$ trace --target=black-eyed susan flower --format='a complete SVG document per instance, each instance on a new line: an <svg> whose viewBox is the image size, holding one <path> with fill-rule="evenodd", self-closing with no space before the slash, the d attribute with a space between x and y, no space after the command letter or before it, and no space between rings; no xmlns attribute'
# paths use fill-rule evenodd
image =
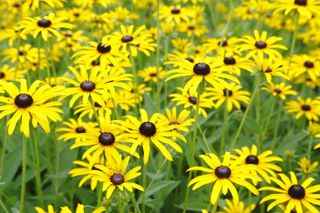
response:
<svg viewBox="0 0 320 213"><path fill-rule="evenodd" d="M250 206L245 206L247 205L243 202L234 200L230 200L226 199L226 205L227 206L223 207L223 210L218 212L219 213L251 213L251 211L255 208L255 204L251 204Z"/></svg>
<svg viewBox="0 0 320 213"><path fill-rule="evenodd" d="M85 210L85 205L81 204L77 204L76 210L74 211L73 211L67 206L61 207L61 209L60 213L83 213L87 212ZM92 213L101 213L106 211L106 208L102 206L97 208L96 207L93 211L92 209Z"/></svg>
<svg viewBox="0 0 320 213"><path fill-rule="evenodd" d="M249 104L250 100L250 93L244 90L243 90L241 86L236 84L230 84L223 88L210 88L212 87L207 88L208 93L209 93L212 100L215 101L215 108L220 108L224 102L226 105L228 112L232 111L233 106L234 106L238 109L242 108L241 107L240 102L247 104Z"/></svg>
<svg viewBox="0 0 320 213"><path fill-rule="evenodd" d="M207 112L206 114L205 108L213 108L214 106L212 98L210 97L210 93L206 91L202 92L200 96L200 100L201 101L197 100L197 90L193 87L194 88L190 88L186 93L182 88L176 88L181 91L181 94L177 93L174 93L169 95L172 99L172 101L177 102L176 105L183 105L184 109L191 108L196 111L197 102L199 102L199 114L201 114L205 117L207 117Z"/></svg>
<svg viewBox="0 0 320 213"><path fill-rule="evenodd" d="M319 103L311 98L303 99L302 97L298 97L298 99L297 100L293 100L286 103L286 108L288 113L290 114L295 113L295 119L298 119L302 117L303 116L310 121L312 120L317 121L319 120L320 112L320 107Z"/></svg>
<svg viewBox="0 0 320 213"><path fill-rule="evenodd" d="M253 165L252 169L250 171L251 174L257 175L264 179L266 182L270 183L271 181L270 177L276 177L276 174L282 171L282 170L279 166L274 163L283 161L280 157L272 156L272 152L273 151L269 150L259 153L257 148L254 144L253 146L252 144L251 149L248 147L243 147L240 149L236 149L237 156L233 155L231 156L234 160L238 161L242 164L249 164Z"/></svg>
<svg viewBox="0 0 320 213"><path fill-rule="evenodd" d="M104 115L99 117L99 129L92 129L92 131L85 133L82 140L75 143L71 146L71 149L82 147L89 147L83 154L82 158L86 158L87 156L91 155L92 157L89 162L90 166L92 167L98 158L99 159L102 155L108 160L111 156L115 157L115 155L119 155L119 150L121 150L131 154L138 158L140 156L136 152L132 152L130 147L123 144L123 142L126 142L125 135L120 127L112 121L109 114Z"/></svg>
<svg viewBox="0 0 320 213"><path fill-rule="evenodd" d="M72 118L71 118L67 121L63 122L64 127L58 128L56 131L60 133L58 140L60 140L67 141L71 139L75 139L76 143L79 141L84 139L84 133L87 133L94 130L97 126L97 123L91 122L85 122L80 119L82 118L79 118L76 120Z"/></svg>
<svg viewBox="0 0 320 213"><path fill-rule="evenodd" d="M55 213L55 209L54 209L53 205L49 204L47 207L47 210L44 209L40 207L35 207L35 211L38 213Z"/></svg>
<svg viewBox="0 0 320 213"><path fill-rule="evenodd" d="M187 53L191 47L191 44L189 40L185 38L175 38L177 39L172 39L171 42L174 48L179 52L183 53Z"/></svg>
<svg viewBox="0 0 320 213"><path fill-rule="evenodd" d="M106 43L107 44L103 43L89 42L89 46L83 46L71 57L76 58L75 63L79 64L83 64L87 65L91 64L93 60L99 61L100 67L101 65L101 70L103 70L110 64L117 66L119 66L119 62L122 60L127 61L128 61L128 55L124 53L119 50L119 45L112 44L108 44L111 42L105 41ZM117 60L117 59L121 59L121 60Z"/></svg>
<svg viewBox="0 0 320 213"><path fill-rule="evenodd" d="M222 162L220 160L216 155L211 153L204 155L200 155L200 157L210 168L197 166L189 168L187 171L202 171L208 173L208 174L201 175L196 177L189 182L188 186L193 185L192 190L195 190L204 185L208 184L213 183L210 200L212 205L216 203L221 193L226 194L230 191L232 198L237 202L239 202L239 195L235 185L239 185L244 187L251 191L253 194L258 195L259 193L257 189L250 183L246 179L251 178L249 179L257 181L260 179L256 176L250 175L249 171L252 169L252 165L240 165L238 161L230 160L230 154L231 153L227 152L224 154L224 158Z"/></svg>
<svg viewBox="0 0 320 213"><path fill-rule="evenodd" d="M163 5L160 7L159 16L160 20L162 20L166 23L174 22L175 23L179 24L180 22L187 21L195 15L194 12L187 7L183 7L179 5L171 6Z"/></svg>
<svg viewBox="0 0 320 213"><path fill-rule="evenodd" d="M292 57L290 65L289 74L295 78L297 78L302 75L304 74L308 75L306 76L314 81L316 81L320 76L320 62L318 58L309 56L310 55L296 55Z"/></svg>
<svg viewBox="0 0 320 213"><path fill-rule="evenodd" d="M132 148L131 146L132 153L138 148L136 147L142 146L144 152L143 157L144 164L147 164L150 156L150 145L152 144L158 148L165 158L171 161L173 160L172 155L169 150L165 145L169 145L172 149L182 154L182 148L170 137L180 138L184 137L177 132L170 131L176 127L168 125L167 124L166 120L161 117L158 113L153 114L149 120L146 110L142 109L140 111L141 116L141 120L139 120L135 117L130 115L126 116L126 121L120 121L119 123L124 130L123 137L127 137L126 141L132 143Z"/></svg>
<svg viewBox="0 0 320 213"><path fill-rule="evenodd" d="M219 64L222 69L229 72L237 75L240 76L242 70L243 71L253 72L254 66L254 65L251 61L246 58L244 58L234 54L226 54L223 56L218 57L215 63Z"/></svg>
<svg viewBox="0 0 320 213"><path fill-rule="evenodd" d="M234 76L227 73L221 68L219 68L217 64L215 64L212 58L195 58L193 62L191 62L188 60L182 60L176 63L178 67L174 69L167 72L168 78L167 76L166 81L176 78L182 77L186 77L190 78L184 86L184 90L186 91L192 87L198 88L199 84L203 81L207 82L214 87L223 88L227 83L226 79L232 81L236 83L240 83L238 79Z"/></svg>
<svg viewBox="0 0 320 213"><path fill-rule="evenodd" d="M260 203L263 203L267 201L274 200L271 204L268 205L267 211L269 211L276 206L282 204L286 205L285 210L286 212L290 212L290 211L295 209L297 213L303 213L303 207L304 207L312 212L319 212L315 206L316 205L320 205L319 190L320 192L320 185L316 185L310 186L314 179L309 177L300 184L299 183L296 176L293 172L290 172L290 178L283 174L278 174L281 179L275 178L271 178L273 182L277 184L277 187L269 186L263 187L259 190L264 191L272 191L273 193L263 198Z"/></svg>
<svg viewBox="0 0 320 213"><path fill-rule="evenodd" d="M59 7L63 7L63 4L64 0L26 0L22 2L24 3L23 4L29 8L32 8L30 9L35 10L39 8L42 2L43 3L44 3L49 6L53 8Z"/></svg>
<svg viewBox="0 0 320 213"><path fill-rule="evenodd" d="M139 50L148 56L149 56L151 51L152 53L155 49L156 45L152 36L146 29L144 25L139 27L135 30L133 25L131 25L127 27L123 25L120 26L121 30L120 32L114 32L113 34L102 39L102 43L109 43L107 42L113 43L120 46L122 52L127 52L134 57L136 57L138 53Z"/></svg>
<svg viewBox="0 0 320 213"><path fill-rule="evenodd" d="M274 57L281 58L282 56L278 49L281 50L287 50L287 48L283 45L276 43L282 40L282 38L280 37L272 36L268 38L267 35L267 31L264 31L260 34L258 30L254 30L254 35L253 37L248 35L247 36L243 36L242 40L241 38L242 43L240 46L240 51L248 51L247 55L245 56L250 57L256 55L262 58L263 58L264 55L268 55L270 57Z"/></svg>
<svg viewBox="0 0 320 213"><path fill-rule="evenodd" d="M320 1L318 0L276 0L273 5L274 9L274 13L277 13L281 11L284 11L284 14L287 15L292 11L294 11L298 13L302 16L308 19L311 19L313 14L320 14Z"/></svg>
<svg viewBox="0 0 320 213"><path fill-rule="evenodd" d="M300 167L301 171L305 174L313 174L315 171L319 163L317 161L311 162L311 160L309 158L305 157L299 159L298 164Z"/></svg>
<svg viewBox="0 0 320 213"><path fill-rule="evenodd" d="M74 25L67 23L63 22L65 19L61 17L55 17L55 14L51 13L42 18L40 17L30 18L30 17L25 19L20 22L19 23L19 30L21 30L21 34L24 35L31 35L35 38L40 34L45 41L47 41L50 36L55 35L59 40L62 36L60 32L58 30L61 28L71 29Z"/></svg>
<svg viewBox="0 0 320 213"><path fill-rule="evenodd" d="M5 64L6 65L1 66L0 69L0 81L5 81L7 82L12 81L18 81L22 79L25 75L27 71L25 70L16 70L16 69Z"/></svg>
<svg viewBox="0 0 320 213"><path fill-rule="evenodd" d="M192 125L195 119L189 118L191 112L187 110L183 109L180 113L177 113L177 110L175 106L172 110L166 108L166 114L165 118L167 119L168 126L169 125L175 126L175 130L179 131L188 132L190 132L189 131L188 127Z"/></svg>
<svg viewBox="0 0 320 213"><path fill-rule="evenodd" d="M94 179L99 180L102 184L102 190L106 192L106 198L109 199L112 195L115 189L122 191L125 189L129 191L129 192L133 192L133 189L138 189L136 190L144 191L143 187L131 181L142 174L138 172L141 168L141 166L137 166L126 172L128 166L130 157L129 156L123 159L121 155L117 155L115 158L111 158L107 161L106 165L96 165L97 170L92 171L95 175Z"/></svg>
<svg viewBox="0 0 320 213"><path fill-rule="evenodd" d="M62 102L56 101L51 100L56 97L61 96L61 90L57 87L51 87L47 85L41 85L41 81L36 81L31 84L29 88L25 79L20 80L20 89L14 84L10 82L1 82L2 88L10 97L1 96L0 100L4 105L0 106L0 118L3 118L5 116L12 115L7 123L8 129L8 134L12 135L18 121L21 120L20 131L28 138L30 134L30 123L31 121L34 128L39 125L43 128L46 133L50 133L50 125L49 120L52 120L54 122L63 120L59 114L63 112L59 107Z"/></svg>
<svg viewBox="0 0 320 213"><path fill-rule="evenodd" d="M2 53L3 57L3 60L6 61L8 60L12 62L17 62L20 64L26 65L31 62L31 63L35 61L38 57L38 49L33 47L29 44L24 44L26 45L22 45L17 48L14 47L5 49ZM44 50L42 49L40 49L40 57L42 58L44 55Z"/></svg>
<svg viewBox="0 0 320 213"><path fill-rule="evenodd" d="M0 35L0 41L2 41L8 39L9 46L13 47L14 42L20 39L25 40L27 39L27 36L20 33L20 31L15 25L14 27L10 29L6 29L2 30L1 34Z"/></svg>
<svg viewBox="0 0 320 213"><path fill-rule="evenodd" d="M239 45L241 41L242 40L236 37L231 37L229 38L210 38L206 39L204 46L211 52L214 52L220 55L224 55L226 53L232 54L233 53L238 54L240 53L239 49Z"/></svg>
<svg viewBox="0 0 320 213"><path fill-rule="evenodd" d="M316 122L312 121L311 120L308 124L308 134L313 137L317 137L316 138L320 137L320 124Z"/></svg>
<svg viewBox="0 0 320 213"><path fill-rule="evenodd" d="M291 95L293 96L297 95L297 93L296 91L292 89L292 86L283 82L281 82L278 84L276 84L272 82L269 83L265 85L267 86L262 87L262 90L269 92L273 96L278 97L282 100L285 100L287 96Z"/></svg>
<svg viewBox="0 0 320 213"><path fill-rule="evenodd" d="M273 56L267 57L269 58L262 56L254 56L254 59L256 70L264 75L268 83L269 83L273 80L271 79L276 76L284 79L288 79L287 75L286 74L288 68L287 66L287 62L283 60Z"/></svg>
<svg viewBox="0 0 320 213"><path fill-rule="evenodd" d="M156 82L163 79L166 73L166 71L161 67L158 68L158 71L156 66L149 66L151 67L147 67L142 70L141 69L138 73L139 76L143 78L144 82Z"/></svg>

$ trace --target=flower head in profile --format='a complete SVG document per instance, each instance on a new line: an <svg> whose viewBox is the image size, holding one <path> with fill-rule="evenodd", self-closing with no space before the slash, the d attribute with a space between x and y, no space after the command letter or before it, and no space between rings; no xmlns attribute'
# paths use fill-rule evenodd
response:
<svg viewBox="0 0 320 213"><path fill-rule="evenodd" d="M116 155L108 160L105 165L96 165L97 170L91 172L96 176L93 178L102 183L102 190L106 192L106 197L108 200L116 189L122 191L125 189L132 193L134 188L141 191L145 191L143 187L131 181L142 174L138 171L141 169L141 166L137 166L128 171L127 170L130 158L129 156L122 159L122 155Z"/></svg>
<svg viewBox="0 0 320 213"><path fill-rule="evenodd" d="M63 22L64 18L54 16L56 15L52 13L51 13L42 18L40 17L30 18L30 17L23 20L19 23L19 30L21 30L21 34L24 35L32 35L35 39L40 33L44 41L47 41L49 37L53 35L57 37L58 39L62 38L62 34L58 31L61 28L69 29L73 28L73 25L68 23Z"/></svg>
<svg viewBox="0 0 320 213"><path fill-rule="evenodd" d="M232 197L235 202L239 202L239 195L235 185L239 185L244 187L251 191L253 194L258 195L259 193L257 189L252 184L247 181L248 178L255 181L259 181L259 178L249 173L252 169L252 165L240 165L238 161L232 160L230 157L230 153L226 152L222 161L214 154L210 153L205 155L200 155L200 158L206 163L209 168L205 167L195 166L188 169L187 171L202 171L208 174L201 175L194 178L189 182L188 186L193 185L192 190L195 190L204 185L212 183L213 184L211 194L211 204L213 205L217 202L219 197L221 193L226 194L229 190Z"/></svg>
<svg viewBox="0 0 320 213"><path fill-rule="evenodd" d="M8 129L8 134L12 135L18 121L21 121L20 130L27 138L30 134L30 121L35 129L39 125L43 128L46 133L50 133L50 125L49 121L51 120L54 122L61 121L62 119L60 115L63 111L59 108L62 102L51 100L54 98L62 95L60 87L51 87L48 85L41 85L41 81L36 81L31 84L29 88L25 79L22 79L19 84L20 84L20 89L14 84L10 82L0 82L2 88L9 97L0 96L0 100L3 104L0 108L0 119L6 116L11 115L11 116L7 123Z"/></svg>
<svg viewBox="0 0 320 213"><path fill-rule="evenodd" d="M300 166L300 170L305 174L313 174L318 166L319 163L317 161L311 162L310 158L304 157L302 158L298 161L298 165Z"/></svg>
<svg viewBox="0 0 320 213"><path fill-rule="evenodd" d="M304 207L312 212L319 212L315 206L320 204L319 191L320 193L320 185L315 185L311 186L311 184L315 180L312 178L308 178L301 183L297 179L296 175L292 172L290 172L290 177L288 177L284 174L279 174L280 179L273 177L271 178L273 182L278 186L270 186L262 187L259 191L271 191L272 193L263 198L260 203L263 203L267 201L274 200L271 204L268 205L267 211L269 211L275 207L281 204L285 204L285 211L288 212L294 210L298 213L304 213L303 209Z"/></svg>

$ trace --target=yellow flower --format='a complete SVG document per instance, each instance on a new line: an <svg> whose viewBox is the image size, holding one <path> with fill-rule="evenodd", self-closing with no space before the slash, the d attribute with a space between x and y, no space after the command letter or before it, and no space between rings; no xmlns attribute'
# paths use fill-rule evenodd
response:
<svg viewBox="0 0 320 213"><path fill-rule="evenodd" d="M313 174L315 170L318 165L318 162L316 161L312 163L311 163L310 159L309 159L305 157L304 157L300 159L298 163L301 169L304 174Z"/></svg>
<svg viewBox="0 0 320 213"><path fill-rule="evenodd" d="M282 82L278 84L274 84L273 82L269 82L265 87L262 87L262 90L266 91L272 94L272 96L275 96L281 98L283 100L285 100L287 95L297 95L297 93L296 91L291 89L292 87L291 85L287 85L283 82Z"/></svg>
<svg viewBox="0 0 320 213"><path fill-rule="evenodd" d="M138 73L139 76L143 78L144 82L150 82L150 81L154 82L161 81L165 75L166 71L164 71L162 67L159 67L158 69L159 69L157 73L157 66L149 66L151 67L147 67L142 70L141 69Z"/></svg>
<svg viewBox="0 0 320 213"><path fill-rule="evenodd" d="M284 11L284 14L287 15L292 11L294 11L300 14L300 15L309 19L311 19L313 14L320 14L320 1L318 0L276 0L274 3L274 13L277 13L281 11Z"/></svg>
<svg viewBox="0 0 320 213"><path fill-rule="evenodd" d="M102 190L106 192L106 198L109 199L112 195L115 189L119 189L121 192L125 189L132 193L133 189L137 189L141 191L144 191L143 187L131 181L133 179L141 175L139 171L141 168L141 166L137 166L126 172L130 158L128 157L122 159L121 155L119 155L114 158L112 157L107 161L106 165L96 165L97 170L91 172L95 175L94 178L102 183Z"/></svg>
<svg viewBox="0 0 320 213"><path fill-rule="evenodd" d="M167 23L173 22L179 24L180 22L184 22L189 20L190 18L194 17L194 12L187 7L182 7L179 5L173 6L169 6L163 5L160 7L159 16L160 20L162 20Z"/></svg>
<svg viewBox="0 0 320 213"><path fill-rule="evenodd" d="M309 121L314 120L312 121L317 121L319 120L320 112L320 103L310 98L304 99L300 97L297 98L299 99L287 102L286 107L287 110L289 114L294 113L296 113L295 119L298 119L303 116L307 118Z"/></svg>
<svg viewBox="0 0 320 213"><path fill-rule="evenodd" d="M20 80L20 89L12 83L1 82L2 88L9 96L9 97L0 96L0 102L4 103L4 105L0 106L0 119L8 115L12 115L12 116L7 123L8 129L8 134L12 135L18 121L21 120L20 131L28 138L30 134L29 127L31 121L34 128L38 126L38 124L43 128L46 133L50 133L50 128L49 119L55 122L63 120L59 114L63 112L59 107L61 104L60 102L50 100L56 97L61 96L61 91L60 87L51 87L47 85L40 85L42 81L36 81L31 84L29 88L25 79Z"/></svg>
<svg viewBox="0 0 320 213"><path fill-rule="evenodd" d="M194 185L191 190L195 190L204 185L208 184L213 183L210 201L213 206L217 202L221 192L225 195L229 190L234 201L239 202L239 195L236 188L234 184L242 186L250 190L253 194L258 195L259 193L257 189L245 179L249 178L256 181L260 179L256 176L250 175L249 171L252 169L252 165L240 165L238 161L230 160L230 153L226 151L222 163L216 155L211 153L204 155L200 155L200 157L210 168L197 166L189 168L187 171L202 171L208 173L208 174L198 176L191 180L188 185L189 186Z"/></svg>
<svg viewBox="0 0 320 213"><path fill-rule="evenodd" d="M22 79L25 75L27 71L25 70L17 70L14 68L10 67L6 64L1 67L0 68L0 82L18 81Z"/></svg>
<svg viewBox="0 0 320 213"><path fill-rule="evenodd" d="M223 209L223 211L217 213L251 213L251 211L255 208L255 204L251 204L250 206L244 206L246 205L242 202L241 202L234 200L232 201L227 199L226 201L226 205Z"/></svg>
<svg viewBox="0 0 320 213"><path fill-rule="evenodd" d="M54 35L59 39L63 36L61 34L58 30L61 28L65 28L70 29L74 26L73 25L68 23L64 23L64 18L54 16L53 12L42 18L40 17L30 18L30 17L25 19L20 22L19 23L19 30L21 30L21 35L31 35L35 38L41 33L42 38L46 41L47 41L49 37L53 34Z"/></svg>
<svg viewBox="0 0 320 213"><path fill-rule="evenodd" d="M263 203L270 200L275 200L270 204L268 206L267 211L269 211L276 206L280 204L286 203L285 211L289 212L294 209L295 209L297 213L303 213L303 207L304 207L314 213L319 212L313 205L320 205L320 200L319 195L320 189L320 185L316 185L310 186L310 185L314 180L313 178L309 178L303 181L300 185L295 174L292 172L290 172L290 179L284 174L280 174L279 176L281 180L277 178L271 178L273 182L277 184L277 187L267 186L258 190L265 191L273 191L274 193L267 196L262 199L259 203Z"/></svg>

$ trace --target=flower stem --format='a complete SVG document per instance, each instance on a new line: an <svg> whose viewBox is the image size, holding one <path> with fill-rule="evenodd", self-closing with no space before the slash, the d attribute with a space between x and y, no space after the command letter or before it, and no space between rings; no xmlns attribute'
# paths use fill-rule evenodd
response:
<svg viewBox="0 0 320 213"><path fill-rule="evenodd" d="M23 145L22 150L23 148L22 155L22 170L21 187L20 204L20 212L23 213L24 213L25 196L26 186L26 176L27 158L27 141L25 136L23 134L23 138L22 141Z"/></svg>
<svg viewBox="0 0 320 213"><path fill-rule="evenodd" d="M7 143L8 142L7 139L7 127L6 123L7 123L8 118L7 116L4 122L4 129L3 136L4 134L3 143L1 154L0 169L0 178L2 177L3 173L3 168L6 157Z"/></svg>
<svg viewBox="0 0 320 213"><path fill-rule="evenodd" d="M146 187L147 173L146 175L147 171L147 165L143 163L143 175L142 173L143 177L143 187L144 189L142 199L142 213L145 213L146 211L145 205L146 203L145 204L146 200Z"/></svg>
<svg viewBox="0 0 320 213"><path fill-rule="evenodd" d="M282 102L279 103L279 107L278 109L276 121L273 134L273 138L271 146L271 150L274 151L275 151L277 138L278 131L280 123L282 107Z"/></svg>
<svg viewBox="0 0 320 213"><path fill-rule="evenodd" d="M159 16L160 4L160 0L157 0L156 8L156 12L157 34L157 41L156 58L156 63L157 81L157 99L156 97L157 103L157 109L160 113L161 107L161 98L160 93L161 95L160 78L159 74L160 72L160 21Z"/></svg>
<svg viewBox="0 0 320 213"><path fill-rule="evenodd" d="M255 86L254 90L252 94L251 100L248 106L247 107L245 112L240 123L239 127L233 140L230 147L230 151L232 151L235 146L241 131L243 127L244 123L252 105L254 99L258 90L259 90L261 80L261 76L258 76L258 79Z"/></svg>
<svg viewBox="0 0 320 213"><path fill-rule="evenodd" d="M225 144L226 134L227 130L228 118L228 112L226 103L225 103L223 115L223 119L222 134L220 145L220 148L219 153L221 157L222 155Z"/></svg>
<svg viewBox="0 0 320 213"><path fill-rule="evenodd" d="M34 156L35 172L36 186L37 194L39 197L40 204L43 206L43 198L42 191L41 174L40 159L39 150L39 146L38 141L36 136L37 132L36 134L37 129L34 129L34 134L32 142L32 146L34 150Z"/></svg>

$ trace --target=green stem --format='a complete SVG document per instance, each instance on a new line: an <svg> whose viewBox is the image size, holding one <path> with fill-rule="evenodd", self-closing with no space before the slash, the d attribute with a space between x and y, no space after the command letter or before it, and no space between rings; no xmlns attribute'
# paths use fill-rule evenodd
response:
<svg viewBox="0 0 320 213"><path fill-rule="evenodd" d="M0 169L0 178L2 177L3 173L3 168L6 157L7 143L8 142L7 139L7 125L6 125L8 117L6 117L4 123L4 130L3 134L4 136L3 141L3 145L1 153Z"/></svg>
<svg viewBox="0 0 320 213"><path fill-rule="evenodd" d="M97 207L100 207L101 206L102 196L102 183L98 183L97 192Z"/></svg>
<svg viewBox="0 0 320 213"><path fill-rule="evenodd" d="M146 189L147 173L147 165L143 163L143 182L142 180L143 184L143 187L144 189L142 197L142 213L145 213L146 211L146 205L145 207L146 201Z"/></svg>
<svg viewBox="0 0 320 213"><path fill-rule="evenodd" d="M248 106L247 107L245 112L240 123L239 127L233 140L230 147L230 151L232 151L235 146L239 136L240 136L240 133L243 127L245 121L248 114L248 111L249 113L251 107L256 94L259 89L261 80L261 76L259 76L258 81L257 79L256 85L252 94L251 100Z"/></svg>
<svg viewBox="0 0 320 213"><path fill-rule="evenodd" d="M275 151L277 138L279 126L280 125L282 106L282 102L279 103L279 107L278 109L276 121L273 134L273 138L271 146L271 150L274 151Z"/></svg>
<svg viewBox="0 0 320 213"><path fill-rule="evenodd" d="M33 145L34 153L34 159L35 171L36 187L37 193L39 197L39 200L42 207L43 205L43 196L42 191L41 174L40 159L39 150L39 146L38 141L36 135L36 133L37 129L34 129L34 137L32 141Z"/></svg>
<svg viewBox="0 0 320 213"><path fill-rule="evenodd" d="M220 145L219 155L222 156L224 147L225 145L226 134L227 130L228 120L228 112L226 103L225 102L223 117L222 135Z"/></svg>
<svg viewBox="0 0 320 213"><path fill-rule="evenodd" d="M258 128L257 143L258 147L260 147L261 141L261 132L262 130L261 125L262 127L261 122L261 101L260 90L257 90L256 95L256 99L255 103L256 102L255 106L256 112L256 121L258 126L257 130ZM258 84L260 80L258 78L260 77L257 77L257 82Z"/></svg>
<svg viewBox="0 0 320 213"><path fill-rule="evenodd" d="M268 131L269 126L271 119L274 114L273 113L276 102L276 97L272 97L272 101L269 113L267 119L267 120L264 126L263 127L262 131L265 132L263 131ZM261 149L261 146L259 146L259 149ZM260 143L259 145L261 145Z"/></svg>
<svg viewBox="0 0 320 213"><path fill-rule="evenodd" d="M138 207L138 206L134 193L130 193L130 198L134 208L134 213L140 213L140 211Z"/></svg>
<svg viewBox="0 0 320 213"><path fill-rule="evenodd" d="M50 64L49 56L48 51L49 53L48 46L48 41L46 41L44 42L45 50L45 54L47 61L46 67L48 82L50 86L51 84L51 79Z"/></svg>
<svg viewBox="0 0 320 213"><path fill-rule="evenodd" d="M6 207L1 198L0 200L0 204L1 208L4 212L5 213L10 213L8 209Z"/></svg>
<svg viewBox="0 0 320 213"><path fill-rule="evenodd" d="M296 13L294 16L294 25L295 27L292 35L292 39L290 47L289 60L289 67L290 65L292 56L294 53L296 41L296 38L298 26L299 17L299 13Z"/></svg>
<svg viewBox="0 0 320 213"><path fill-rule="evenodd" d="M157 0L156 8L156 12L157 32L157 41L156 58L156 62L157 80L157 99L156 97L157 103L157 109L160 113L161 107L161 96L160 77L159 75L160 71L160 21L159 16L160 0Z"/></svg>
<svg viewBox="0 0 320 213"><path fill-rule="evenodd" d="M58 195L59 191L59 166L60 162L59 147L59 141L54 141L55 158L55 175L54 190L55 195L59 196Z"/></svg>
<svg viewBox="0 0 320 213"><path fill-rule="evenodd" d="M23 213L24 213L25 196L26 188L26 176L27 158L27 141L25 136L23 134L23 138L22 141L23 145L22 150L23 148L22 155L22 170L21 187L20 204L20 212Z"/></svg>
<svg viewBox="0 0 320 213"><path fill-rule="evenodd" d="M133 79L133 83L134 91L136 102L138 106L138 110L142 109L141 108L140 98L139 91L139 86L138 77L137 73L136 66L134 58L130 55L130 60L132 67L132 73L134 78ZM139 113L140 112L136 113L139 114Z"/></svg>
<svg viewBox="0 0 320 213"><path fill-rule="evenodd" d="M308 150L307 154L310 161L311 161L312 146L313 142L313 137L311 136L309 136L308 146Z"/></svg>

